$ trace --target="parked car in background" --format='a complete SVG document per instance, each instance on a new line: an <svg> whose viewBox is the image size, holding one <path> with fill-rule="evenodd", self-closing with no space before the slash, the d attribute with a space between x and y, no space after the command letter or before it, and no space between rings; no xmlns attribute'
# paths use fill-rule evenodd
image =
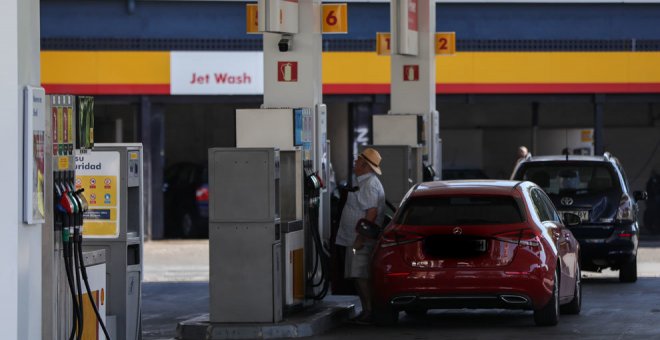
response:
<svg viewBox="0 0 660 340"><path fill-rule="evenodd" d="M601 156L576 156L572 155L529 157L520 161L514 170L511 179L532 181L544 190L561 213L572 213L580 216L581 224L570 229L580 243L582 251L581 264L583 270L598 271L609 267L613 270L619 270L619 278L621 282L635 282L637 278L637 254L639 234L638 215L638 201L646 199L647 194L642 191L632 192L623 168L619 161L608 153Z"/></svg>
<svg viewBox="0 0 660 340"><path fill-rule="evenodd" d="M164 179L163 189L164 195L164 211L165 233L167 237L182 237L187 238L208 236L208 175L207 166L187 162L174 164L166 169Z"/></svg>
<svg viewBox="0 0 660 340"><path fill-rule="evenodd" d="M398 320L399 310L414 316L425 313L429 309L462 308L501 308L533 310L536 325L557 325L560 313L578 314L581 309L581 275L579 263L579 245L542 189L530 182L479 180L475 181L449 181L427 182L416 185L405 197L393 220L383 232L376 245L372 264L374 303L374 316L378 324L392 324ZM570 215L572 223L579 223L578 216Z"/></svg>

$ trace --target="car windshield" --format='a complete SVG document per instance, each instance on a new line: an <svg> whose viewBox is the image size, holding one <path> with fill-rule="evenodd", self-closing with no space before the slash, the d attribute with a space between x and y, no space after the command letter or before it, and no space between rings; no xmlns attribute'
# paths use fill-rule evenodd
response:
<svg viewBox="0 0 660 340"><path fill-rule="evenodd" d="M402 212L398 215L397 224L420 226L451 225L482 224L506 224L519 223L524 220L519 207L515 199L509 196L452 196L450 197L425 197L411 198L403 207Z"/></svg>
<svg viewBox="0 0 660 340"><path fill-rule="evenodd" d="M618 182L612 168L608 163L600 162L571 162L562 161L558 162L530 162L523 164L516 175L516 179L523 180L527 180L533 182L539 186L547 193L551 195L567 194L576 195L580 195L598 193L608 191L619 188Z"/></svg>

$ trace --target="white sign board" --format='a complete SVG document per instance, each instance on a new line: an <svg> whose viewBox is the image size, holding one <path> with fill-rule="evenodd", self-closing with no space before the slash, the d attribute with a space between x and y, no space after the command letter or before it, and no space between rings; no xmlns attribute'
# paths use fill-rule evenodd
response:
<svg viewBox="0 0 660 340"><path fill-rule="evenodd" d="M24 116L24 192L23 221L28 224L36 224L45 222L45 190L45 102L46 100L44 88L27 86L25 90Z"/></svg>
<svg viewBox="0 0 660 340"><path fill-rule="evenodd" d="M264 93L263 52L181 52L171 51L170 73L171 95L259 95Z"/></svg>
<svg viewBox="0 0 660 340"><path fill-rule="evenodd" d="M258 0L258 13L264 13L264 15L258 15L258 28L260 32L266 32L292 34L297 34L299 27L298 23L299 17L298 13L299 7L298 0Z"/></svg>

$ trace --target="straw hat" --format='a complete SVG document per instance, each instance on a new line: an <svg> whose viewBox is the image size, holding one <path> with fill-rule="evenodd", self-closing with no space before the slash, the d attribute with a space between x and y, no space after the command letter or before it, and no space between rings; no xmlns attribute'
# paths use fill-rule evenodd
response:
<svg viewBox="0 0 660 340"><path fill-rule="evenodd" d="M379 153L375 149L371 148L366 148L360 153L359 157L362 157L365 161L366 159L367 163L378 175L382 175L382 172L380 166L381 161L381 157Z"/></svg>

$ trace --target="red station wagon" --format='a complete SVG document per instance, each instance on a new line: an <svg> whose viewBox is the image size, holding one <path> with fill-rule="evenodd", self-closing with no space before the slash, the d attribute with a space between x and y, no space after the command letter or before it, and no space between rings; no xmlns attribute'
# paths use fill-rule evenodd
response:
<svg viewBox="0 0 660 340"><path fill-rule="evenodd" d="M542 189L532 182L474 180L419 183L408 192L392 221L384 230L375 249L372 265L374 301L374 316L378 324L395 324L401 310L413 315L423 314L430 309L473 308L500 308L533 310L536 325L557 325L560 313L579 314L581 307L581 289L579 259L579 245ZM569 214L563 217L572 225L579 223L578 215Z"/></svg>

